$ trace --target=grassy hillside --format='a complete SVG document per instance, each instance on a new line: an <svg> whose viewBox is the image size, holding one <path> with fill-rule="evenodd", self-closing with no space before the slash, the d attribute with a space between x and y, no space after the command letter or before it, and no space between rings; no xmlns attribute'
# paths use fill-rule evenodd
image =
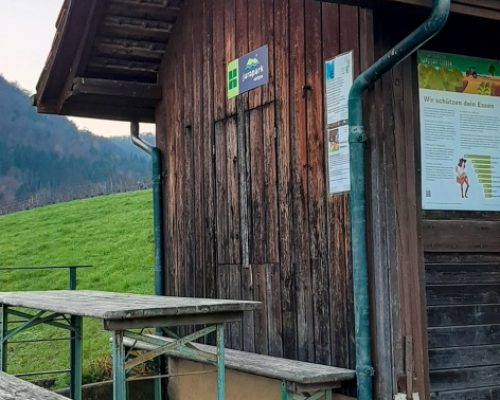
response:
<svg viewBox="0 0 500 400"><path fill-rule="evenodd" d="M83 269L78 272L78 288L152 294L154 289L151 191L144 191L130 194L116 195L65 203L0 217L0 266L93 265L93 269ZM67 367L67 347L64 341L33 346L12 345L9 349L9 372L23 372L37 370L53 370ZM0 272L0 291L59 289L67 289L67 272L22 271L18 272ZM109 353L109 335L104 332L99 321L84 320L84 374L87 381L99 374L99 369L108 362L106 357ZM50 335L61 336L61 332L48 331L44 328L31 333L39 337ZM59 386L65 382L59 381Z"/></svg>

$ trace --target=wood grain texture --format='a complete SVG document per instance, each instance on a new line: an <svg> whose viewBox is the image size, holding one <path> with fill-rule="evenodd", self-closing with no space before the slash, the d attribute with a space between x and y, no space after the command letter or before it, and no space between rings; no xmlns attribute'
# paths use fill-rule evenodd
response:
<svg viewBox="0 0 500 400"><path fill-rule="evenodd" d="M0 292L0 302L10 306L31 308L53 312L100 319L124 319L145 318L189 314L202 314L206 313L254 310L260 306L258 302L234 300L206 299L156 296L117 293L111 292L85 291L45 291L43 292Z"/></svg>
<svg viewBox="0 0 500 400"><path fill-rule="evenodd" d="M323 110L323 61L351 48L357 52L361 40L371 40L366 34L361 39L358 8L350 6L324 5L313 0L245 0L225 1L189 0L183 9L167 51L183 62L181 73L168 62L161 68L160 83L176 92L164 98L158 107L161 123L158 129L159 143L170 168L165 170L167 187L166 212L169 248L174 258L167 261L169 284L175 294L183 296L204 293L209 297L236 297L263 300L263 310L245 313L242 326L230 326L228 341L233 347L307 361L313 361L349 367L354 366L354 338L348 204L347 195L332 201L327 194ZM227 62L267 43L269 50L270 84L241 95L236 102L226 99L225 77ZM246 184L246 195L241 197L241 184ZM342 26L341 19L354 27ZM198 59L200 67L190 64ZM203 116L199 123L197 113Z"/></svg>
<svg viewBox="0 0 500 400"><path fill-rule="evenodd" d="M3 400L67 400L67 398L49 391L3 372L0 372L0 399Z"/></svg>
<svg viewBox="0 0 500 400"><path fill-rule="evenodd" d="M472 0L454 0L451 7L452 12L467 15L491 19L496 20L500 20L500 2L497 0L484 0L480 1ZM395 2L421 6L430 7L431 3L426 0L391 0Z"/></svg>
<svg viewBox="0 0 500 400"><path fill-rule="evenodd" d="M487 400L500 398L500 388L496 387L480 387L482 388L477 388L465 390L460 390L444 391L431 393L430 400L463 400L464 398L469 400Z"/></svg>
<svg viewBox="0 0 500 400"><path fill-rule="evenodd" d="M305 12L305 2L301 0L289 0L290 48L289 52L290 62L289 78L290 82L290 126L291 208L291 217L290 238L292 246L291 260L296 288L296 312L298 347L299 359L310 362L314 361L314 327L311 282L311 271L309 251L308 187L307 174L308 165L306 104L305 99L306 93L305 68L305 28L304 24Z"/></svg>
<svg viewBox="0 0 500 400"><path fill-rule="evenodd" d="M355 372L352 370L334 367L263 355L234 350L226 349L225 358L225 364L227 368L256 375L275 379L284 380L291 383L305 384L324 384L327 388L328 385L345 381L351 381L355 376ZM124 341L126 345L134 345L137 349L148 350L154 349L154 346L140 341L136 343L135 341L126 338ZM214 346L195 344L197 348L208 353L215 354L216 350ZM155 336L151 336L157 339L167 342L171 342L171 339ZM190 359L188 357L183 355L182 358Z"/></svg>
<svg viewBox="0 0 500 400"><path fill-rule="evenodd" d="M290 124L289 107L291 99L290 88L290 81L288 75L290 40L289 8L287 0L275 0L274 24L275 28L274 40L275 44L275 92L278 100L275 105L276 119L277 168L278 182L278 214L280 261L280 275L281 281L278 289L281 293L281 310L283 346L283 355L288 358L297 359L297 331L295 322L296 302L296 294L293 267L291 263L291 256L293 244L290 239L291 222L291 204L290 181L291 177L290 154Z"/></svg>
<svg viewBox="0 0 500 400"><path fill-rule="evenodd" d="M500 345L496 345L470 346L450 348L432 349L429 352L430 363L434 369L456 368L458 366L462 368L490 365L495 365L500 364Z"/></svg>
<svg viewBox="0 0 500 400"><path fill-rule="evenodd" d="M470 220L436 220L426 219L423 223L423 234L425 251L430 252L485 252L498 253L500 240L500 221Z"/></svg>
<svg viewBox="0 0 500 400"><path fill-rule="evenodd" d="M496 344L500 344L500 325L474 325L470 326L460 326L442 327L428 328L429 349L443 348L448 346L451 347L478 346Z"/></svg>
<svg viewBox="0 0 500 400"><path fill-rule="evenodd" d="M453 264L449 256L447 263L427 263L426 268L427 294L429 329L428 328L431 393L441 392L448 393L444 398L491 399L495 398L494 394L500 389L498 382L498 365L500 365L500 321L498 315L500 303L500 263L470 263L465 260ZM478 392L470 392L475 387Z"/></svg>
<svg viewBox="0 0 500 400"><path fill-rule="evenodd" d="M313 296L315 347L314 361L321 364L331 364L331 355L329 350L331 345L330 329L329 279L327 228L326 185L325 133L323 127L324 116L323 107L323 80L322 39L322 26L316 22L322 20L322 8L320 3L306 2L305 13L306 46L305 57L307 90L305 94L306 98L307 142L308 164L307 177L309 198L308 203L309 236L310 240L311 289L315 295Z"/></svg>

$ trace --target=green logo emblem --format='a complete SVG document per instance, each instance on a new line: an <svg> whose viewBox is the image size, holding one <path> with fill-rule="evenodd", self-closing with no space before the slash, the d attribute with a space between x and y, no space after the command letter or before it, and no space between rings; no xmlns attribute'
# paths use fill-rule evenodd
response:
<svg viewBox="0 0 500 400"><path fill-rule="evenodd" d="M250 70L256 67L260 64L259 60L256 58L250 58L247 62L245 69L248 70Z"/></svg>
<svg viewBox="0 0 500 400"><path fill-rule="evenodd" d="M227 70L227 94L229 99L233 98L239 94L239 87L238 66L239 68L238 60L235 60L228 65Z"/></svg>

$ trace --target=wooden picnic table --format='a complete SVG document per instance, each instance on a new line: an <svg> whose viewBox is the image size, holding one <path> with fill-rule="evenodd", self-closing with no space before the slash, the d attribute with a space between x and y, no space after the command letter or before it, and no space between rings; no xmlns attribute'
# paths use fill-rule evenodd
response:
<svg viewBox="0 0 500 400"><path fill-rule="evenodd" d="M217 400L224 400L224 323L241 320L244 311L251 311L257 309L260 303L247 301L156 296L80 290L76 291L61 290L59 291L0 292L0 343L0 370L5 370L6 358L6 346L9 338L21 331L42 323L71 330L75 356L71 369L76 382L73 392L73 399L81 400L81 356L82 318L86 317L102 320L104 329L111 331L113 339L113 370L114 400L126 400L126 388L127 372L139 365L154 358L176 351L185 351L202 361L211 363L217 366L218 381ZM175 336L167 327L184 325L209 325L182 338L176 337L174 342L131 360L126 359L124 345L124 337L139 340L144 336L129 329L161 327ZM209 354L189 346L190 343L213 332L217 334L217 355ZM7 318L9 313L25 319L25 324L9 331ZM35 314L13 310L12 306L40 310ZM61 318L71 318L71 324L61 323Z"/></svg>
<svg viewBox="0 0 500 400"><path fill-rule="evenodd" d="M31 383L4 373L0 371L0 400L68 400L67 398L37 386Z"/></svg>

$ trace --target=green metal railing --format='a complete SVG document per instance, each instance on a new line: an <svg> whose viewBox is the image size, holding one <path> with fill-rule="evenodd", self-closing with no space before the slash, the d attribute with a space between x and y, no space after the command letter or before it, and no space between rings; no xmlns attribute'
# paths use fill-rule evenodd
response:
<svg viewBox="0 0 500 400"><path fill-rule="evenodd" d="M65 374L70 374L70 397L73 399L79 399L81 390L81 368L82 368L80 356L81 352L81 319L77 317L72 317L67 319L62 317L45 321L50 325L66 329L70 332L70 336L62 337L18 340L14 341L9 339L18 331L20 332L30 328L30 323L39 319L35 316L30 315L7 307L2 307L2 311L0 317L1 332L0 336L0 371L6 371L7 367L7 344L24 344L44 342L49 342L70 341L70 368L46 371L41 371L18 374L15 375L23 378ZM92 265L76 265L74 266L50 266L0 267L0 272L52 271L59 270L68 270L68 286L69 290L76 290L77 286L77 269L92 268ZM16 320L8 320L8 314L16 317ZM8 326L14 325L18 327L9 331ZM4 337L7 332L8 336Z"/></svg>
<svg viewBox="0 0 500 400"><path fill-rule="evenodd" d="M8 266L0 267L0 272L7 272L30 271L36 270L39 271L57 270L61 270L68 269L69 285L69 290L76 290L77 282L77 270L84 268L91 268L94 266L88 265L78 265L76 266L26 266L18 267Z"/></svg>

